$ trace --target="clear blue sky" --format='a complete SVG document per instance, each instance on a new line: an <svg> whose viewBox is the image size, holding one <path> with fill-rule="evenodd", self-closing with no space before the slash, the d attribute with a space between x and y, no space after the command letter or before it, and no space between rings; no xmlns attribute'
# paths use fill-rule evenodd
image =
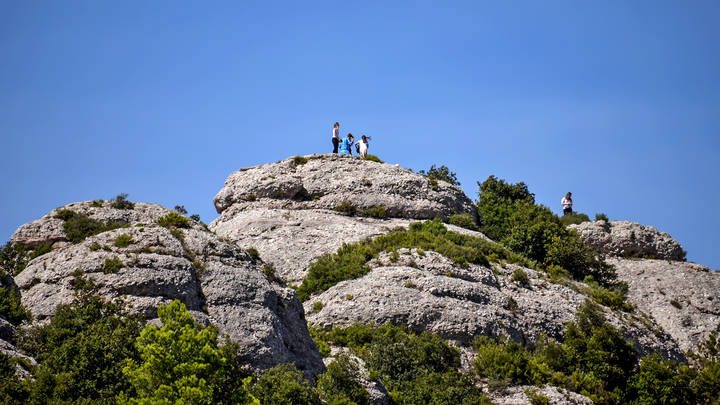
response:
<svg viewBox="0 0 720 405"><path fill-rule="evenodd" d="M561 196L572 190L578 211L640 222L668 232L683 244L690 260L720 269L720 39L720 1L524 1L510 2L454 1L285 2L271 1L186 2L170 1L0 1L0 118L2 190L0 201L0 236L6 241L17 227L65 203L130 193L130 200L182 205L208 222L217 217L211 201L229 173L243 166L275 161L294 155L331 151L331 123L339 120L343 132L372 135L370 151L387 161L417 170L444 163L456 172L468 196L477 198L477 183L492 174L513 182L525 181L540 201L558 212Z"/></svg>

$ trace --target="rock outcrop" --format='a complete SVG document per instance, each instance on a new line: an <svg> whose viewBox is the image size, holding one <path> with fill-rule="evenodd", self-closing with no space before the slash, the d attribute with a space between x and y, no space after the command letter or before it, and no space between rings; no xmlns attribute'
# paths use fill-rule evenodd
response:
<svg viewBox="0 0 720 405"><path fill-rule="evenodd" d="M712 331L720 330L720 272L711 271L706 267L692 263L662 260L632 260L616 258L607 260L616 268L619 279L629 284L628 300L643 312L648 314L670 335L676 340L681 351L694 350L699 343L704 342Z"/></svg>
<svg viewBox="0 0 720 405"><path fill-rule="evenodd" d="M330 154L302 157L308 161L301 165L291 158L275 163L245 168L231 174L215 199L215 205L221 216L208 226L220 236L230 239L243 248L256 248L263 259L273 264L281 277L291 283L299 284L307 273L307 264L322 254L335 252L344 243L352 243L380 235L397 226L407 227L413 219L446 218L456 213L477 214L473 203L461 190L443 181L433 183L426 177L392 165L378 163L344 155ZM451 227L462 232L461 228Z"/></svg>
<svg viewBox="0 0 720 405"><path fill-rule="evenodd" d="M547 385L543 387L527 386L516 386L490 392L488 395L494 405L520 405L533 404L528 394L534 394L536 398L546 398L549 405L592 405L593 401L584 396L564 389Z"/></svg>
<svg viewBox="0 0 720 405"><path fill-rule="evenodd" d="M199 321L217 325L222 333L241 343L245 356L254 367L265 368L284 362L292 362L312 375L325 368L307 330L302 307L294 291L263 273L262 265L237 246L222 240L194 221L189 221L189 227L169 229L158 225L158 219L171 213L169 209L153 204L136 203L134 208L125 210L95 206L90 202L80 202L57 208L41 219L20 228L12 241L40 244L55 242L56 249L34 259L15 279L22 293L22 303L40 321L52 315L58 305L71 302L73 298L73 284L78 277L87 277L95 282L100 294L110 299L122 298L130 310L142 314L150 319L156 317L156 307L175 299L182 301ZM127 222L127 226L88 237L79 243L67 243L62 225L58 225L56 215L62 209L67 209L103 222L119 220ZM131 238L128 244L116 244L117 237L124 234Z"/></svg>
<svg viewBox="0 0 720 405"><path fill-rule="evenodd" d="M592 221L574 225L569 225L568 228L577 231L580 236L586 244L598 252L615 256L675 260L685 260L685 253L681 245L668 234L660 231L650 226L645 226L629 221Z"/></svg>
<svg viewBox="0 0 720 405"><path fill-rule="evenodd" d="M587 297L571 288L545 280L540 272L514 265L495 265L491 268L475 265L464 269L437 253L399 249L400 257L393 263L391 254L383 254L369 263L373 271L360 278L341 282L304 303L309 323L322 327L337 325L348 325L356 322L381 324L387 322L404 325L415 331L429 331L466 347L475 336L482 335L494 337L507 336L521 343L533 345L543 332L553 338L562 338L567 323L573 321L577 309ZM685 357L675 346L675 342L652 321L632 313L618 313L605 309L605 317L633 342L641 355L658 352L668 358L681 360ZM520 285L510 279L515 269L522 269L529 277L529 285ZM323 303L321 311L312 312L317 301Z"/></svg>

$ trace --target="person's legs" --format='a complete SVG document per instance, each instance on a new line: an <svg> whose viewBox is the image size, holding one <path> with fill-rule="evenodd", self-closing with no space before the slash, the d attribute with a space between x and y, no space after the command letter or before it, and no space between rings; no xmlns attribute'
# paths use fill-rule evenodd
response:
<svg viewBox="0 0 720 405"><path fill-rule="evenodd" d="M337 138L332 138L333 148L333 152L331 153L338 153L338 149L339 141Z"/></svg>
<svg viewBox="0 0 720 405"><path fill-rule="evenodd" d="M564 208L563 213L565 215L571 214L572 212L572 208Z"/></svg>

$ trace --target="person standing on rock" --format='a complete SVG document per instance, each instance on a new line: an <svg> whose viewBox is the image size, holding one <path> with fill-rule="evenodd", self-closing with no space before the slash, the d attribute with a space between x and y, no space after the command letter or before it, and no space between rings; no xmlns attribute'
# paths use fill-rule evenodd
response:
<svg viewBox="0 0 720 405"><path fill-rule="evenodd" d="M569 192L568 192L565 197L561 200L561 204L563 207L563 215L573 214L572 213L572 208L573 202L571 197L573 193Z"/></svg>
<svg viewBox="0 0 720 405"><path fill-rule="evenodd" d="M360 140L355 143L358 148L358 152L360 156L364 159L365 159L368 153L369 143L368 141L372 138L365 136L367 135L362 135Z"/></svg>
<svg viewBox="0 0 720 405"><path fill-rule="evenodd" d="M343 154L347 154L352 155L352 147L354 142L354 138L352 134L348 133L347 137L344 139L340 141L340 153Z"/></svg>
<svg viewBox="0 0 720 405"><path fill-rule="evenodd" d="M333 153L338 153L338 147L340 142L339 131L339 123L335 121L333 128L332 135Z"/></svg>

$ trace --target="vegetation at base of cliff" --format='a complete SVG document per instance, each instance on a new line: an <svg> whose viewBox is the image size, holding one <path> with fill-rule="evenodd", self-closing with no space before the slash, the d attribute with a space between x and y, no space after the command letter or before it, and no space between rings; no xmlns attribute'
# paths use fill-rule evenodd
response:
<svg viewBox="0 0 720 405"><path fill-rule="evenodd" d="M380 326L356 324L345 328L335 327L326 331L315 329L311 331L313 338L320 347L340 346L349 348L352 353L365 361L369 374L367 378L371 380L380 379L387 388L391 404L489 404L490 402L476 385L473 376L456 371L460 365L460 351L450 346L436 335L426 332L418 334L409 332L406 328L389 324Z"/></svg>
<svg viewBox="0 0 720 405"><path fill-rule="evenodd" d="M32 320L31 313L21 304L21 295L19 290L11 276L17 269L20 260L23 269L25 263L22 258L25 256L25 252L20 252L9 242L0 248L0 315L5 318L8 322L16 326L23 322Z"/></svg>
<svg viewBox="0 0 720 405"><path fill-rule="evenodd" d="M73 243L77 243L81 242L88 237L96 235L100 233L129 226L126 222L118 221L107 223L93 219L84 214L79 213L66 209L59 210L54 217L64 221L63 225L63 229L66 235L66 239Z"/></svg>
<svg viewBox="0 0 720 405"><path fill-rule="evenodd" d="M160 226L168 228L172 227L181 228L189 228L190 226L189 219L181 214L175 211L173 211L166 215L157 219L157 222Z"/></svg>
<svg viewBox="0 0 720 405"><path fill-rule="evenodd" d="M578 310L575 321L567 325L562 344L542 336L533 349L526 348L515 342L504 338L496 341L483 336L475 339L474 344L477 354L474 364L477 375L488 379L491 387L498 388L513 385L531 385L542 386L549 384L582 394L599 404L626 404L715 403L720 400L720 360L719 352L700 348L705 363L696 360L697 368L661 359L657 353L640 359L631 344L624 340L618 330L606 322L599 308L589 300ZM713 337L705 344L720 349Z"/></svg>
<svg viewBox="0 0 720 405"><path fill-rule="evenodd" d="M478 205L478 212L481 224L480 229L486 236L500 243L511 250L536 262L542 267L553 265L563 267L574 279L582 281L586 276L590 276L602 286L612 286L616 281L616 274L614 268L605 262L603 258L584 244L577 234L566 229L560 218L547 207L535 204L534 194L530 193L527 186L523 183L511 184L491 176L482 183L478 183L480 189Z"/></svg>
<svg viewBox="0 0 720 405"><path fill-rule="evenodd" d="M461 266L466 267L470 263L484 265L501 259L520 264L527 264L526 260L494 243L479 237L465 235L450 231L438 220L427 220L429 221L412 223L408 229L396 230L374 239L352 244L344 244L335 254L326 254L320 257L310 265L309 271L298 290L298 295L301 301L308 300L311 294L324 291L341 281L361 277L370 270L366 263L383 251L390 252L400 248L417 248L434 251L451 259Z"/></svg>
<svg viewBox="0 0 720 405"><path fill-rule="evenodd" d="M457 180L456 173L449 170L449 168L444 165L437 167L433 164L428 171L420 170L418 173L427 177L432 180L439 180L444 181L452 185L456 186L460 186L462 184Z"/></svg>

